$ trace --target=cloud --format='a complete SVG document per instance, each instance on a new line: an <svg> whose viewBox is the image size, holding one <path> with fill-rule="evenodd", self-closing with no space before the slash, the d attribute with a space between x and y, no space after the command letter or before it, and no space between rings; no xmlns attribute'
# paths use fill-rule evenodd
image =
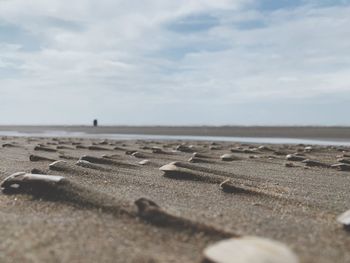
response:
<svg viewBox="0 0 350 263"><path fill-rule="evenodd" d="M78 0L73 2L65 0L34 0L30 2L21 0L1 1L0 8L0 110L5 113L0 123L84 123L97 116L105 123L148 124L252 124L260 122L268 124L287 123L281 114L274 114L284 105L293 106L310 103L312 112L303 118L299 110L292 114L288 113L291 122L310 123L315 119L321 124L348 123L345 117L333 120L328 116L325 120L320 117L325 104L324 98L350 98L350 59L347 55L350 49L350 4L344 1L331 5L325 1L281 1L277 6L275 2L228 0L178 0L115 1L109 0ZM333 101L328 105L337 108L337 104Z"/></svg>

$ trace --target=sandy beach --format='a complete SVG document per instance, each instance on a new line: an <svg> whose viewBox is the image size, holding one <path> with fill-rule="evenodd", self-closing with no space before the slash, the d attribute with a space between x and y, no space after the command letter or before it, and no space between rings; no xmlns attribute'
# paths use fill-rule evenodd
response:
<svg viewBox="0 0 350 263"><path fill-rule="evenodd" d="M3 136L1 140L0 155L0 175L2 180L13 173L20 172L64 176L65 183L58 186L42 187L20 187L0 194L1 222L0 262L202 262L204 248L222 239L247 235L268 238L282 242L295 252L303 263L350 262L350 234L336 220L337 216L350 208L350 172L334 169L330 165L339 163L339 158L350 159L350 148L296 145L261 145L220 142L147 141L143 140L122 141L69 138L28 138ZM158 168L175 161L181 173L167 175ZM301 158L286 160L288 153ZM219 157L225 154L231 154L226 162ZM65 161L49 165L56 160ZM143 159L149 161L140 164Z"/></svg>
<svg viewBox="0 0 350 263"><path fill-rule="evenodd" d="M5 131L13 131L25 133L38 133L46 131L52 131L81 132L91 134L139 134L152 135L203 136L243 137L254 137L277 138L291 138L335 140L350 140L350 127L332 126L327 127L323 126L317 127L319 126L98 126L100 127L84 126L32 126L0 125L0 132Z"/></svg>

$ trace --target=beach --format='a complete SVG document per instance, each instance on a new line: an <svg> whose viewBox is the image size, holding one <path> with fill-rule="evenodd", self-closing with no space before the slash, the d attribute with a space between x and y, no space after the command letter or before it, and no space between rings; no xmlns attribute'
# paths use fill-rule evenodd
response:
<svg viewBox="0 0 350 263"><path fill-rule="evenodd" d="M335 146L264 144L247 144L235 142L144 140L107 140L86 138L42 137L20 137L2 136L0 142L0 175L2 180L16 172L62 176L64 183L46 188L21 187L0 194L1 218L0 262L202 262L203 250L209 245L229 237L256 236L276 240L283 243L296 253L302 263L350 262L350 235L336 219L342 213L350 208L350 171L333 165L350 158L350 147ZM206 128L206 135L216 136L262 136L281 137L350 139L349 128L300 128L296 129L268 128L255 129L243 127L239 130ZM202 135L199 128L190 128L184 131L158 127L156 134ZM101 127L97 128L85 128L87 132L111 133L115 132L126 133L132 128ZM168 174L158 168L173 162L180 172ZM2 126L0 130L13 130L29 132L36 132L42 128L8 127ZM146 135L150 131L145 127L137 132ZM67 127L69 131L77 131L77 128ZM58 127L46 128L54 130Z"/></svg>

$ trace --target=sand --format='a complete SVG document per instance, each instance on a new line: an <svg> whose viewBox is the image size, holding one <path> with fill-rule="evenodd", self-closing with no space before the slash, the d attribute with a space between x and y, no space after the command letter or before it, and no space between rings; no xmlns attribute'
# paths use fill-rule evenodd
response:
<svg viewBox="0 0 350 263"><path fill-rule="evenodd" d="M336 220L337 216L350 208L350 172L334 170L326 165L337 163L337 156L350 154L350 148L338 147L313 146L311 150L306 150L304 145L268 145L264 148L256 149L260 145L223 142L185 142L188 147L181 147L182 152L174 150L182 141L122 141L69 138L36 138L2 137L0 141L0 176L2 180L16 172L30 172L35 168L37 173L63 176L66 182L58 187L27 189L13 193L0 193L0 262L201 262L203 249L209 245L231 236L250 235L273 239L288 245L299 257L301 262L350 262L350 234ZM189 176L165 176L159 167L174 161L179 161L179 166L187 172ZM325 167L306 167L303 162L286 161L285 156L297 152L307 158L321 162ZM87 154L94 163L91 167L77 166L75 161ZM233 153L237 157L232 161L224 161L219 158L224 154ZM66 160L54 170L48 169L52 160ZM193 151L201 153L195 163L188 162ZM44 157L50 160L30 161L29 155ZM137 163L147 158L150 162L142 166ZM228 179L225 187L219 184ZM130 154L138 151L137 158Z"/></svg>
<svg viewBox="0 0 350 263"><path fill-rule="evenodd" d="M216 136L239 137L256 137L279 138L288 138L311 139L350 141L350 127L330 126L331 127L305 126L221 126L138 126L101 126L97 127L87 126L4 126L0 126L0 131L14 131L30 133L37 133L45 131L56 131L79 132L84 132L94 134L134 134L157 135L171 135Z"/></svg>

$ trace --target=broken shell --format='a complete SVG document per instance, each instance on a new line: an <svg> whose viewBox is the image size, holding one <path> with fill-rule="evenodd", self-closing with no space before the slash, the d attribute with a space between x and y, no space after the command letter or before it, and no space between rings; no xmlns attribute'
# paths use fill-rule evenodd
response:
<svg viewBox="0 0 350 263"><path fill-rule="evenodd" d="M239 160L239 158L232 154L225 154L220 157L222 161L228 161Z"/></svg>
<svg viewBox="0 0 350 263"><path fill-rule="evenodd" d="M270 239L248 236L240 238L233 238L220 241L208 247L204 251L205 262L216 263L287 263L298 263L299 261L297 257L288 247L281 243Z"/></svg>
<svg viewBox="0 0 350 263"><path fill-rule="evenodd" d="M350 230L350 210L349 210L345 212L344 213L337 217L337 221L343 225L347 230Z"/></svg>

